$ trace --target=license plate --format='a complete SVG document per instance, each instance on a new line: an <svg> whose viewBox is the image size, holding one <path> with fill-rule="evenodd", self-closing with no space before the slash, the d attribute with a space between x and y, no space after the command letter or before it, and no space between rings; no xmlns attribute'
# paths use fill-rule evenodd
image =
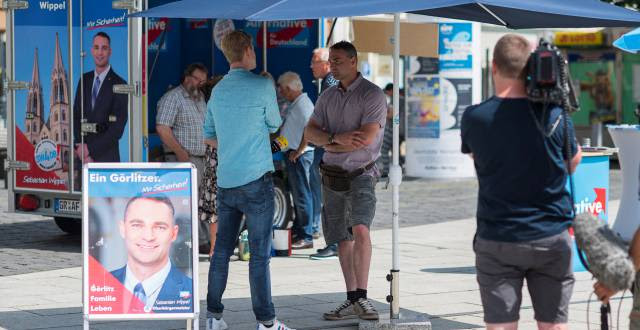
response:
<svg viewBox="0 0 640 330"><path fill-rule="evenodd" d="M80 214L81 212L81 202L78 200L56 199L55 200L55 212L58 213L63 213Z"/></svg>

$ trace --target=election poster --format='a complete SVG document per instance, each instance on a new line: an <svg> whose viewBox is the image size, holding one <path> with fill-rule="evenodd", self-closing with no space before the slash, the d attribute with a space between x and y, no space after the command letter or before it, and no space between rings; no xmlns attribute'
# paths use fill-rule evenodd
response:
<svg viewBox="0 0 640 330"><path fill-rule="evenodd" d="M93 319L191 318L199 308L197 292L197 254L193 252L197 245L197 228L196 173L191 164L127 163L90 163L83 171L83 192L84 314Z"/></svg>
<svg viewBox="0 0 640 330"><path fill-rule="evenodd" d="M45 2L29 1L28 8L14 11L14 39L21 41L14 44L15 81L29 82L29 89L15 91L15 154L13 159L28 164L28 168L15 171L15 187L56 191L67 191L69 187L70 159L73 149L71 138L70 111L71 83L69 73L69 31L67 25L69 9L65 0L50 0Z"/></svg>
<svg viewBox="0 0 640 330"><path fill-rule="evenodd" d="M130 79L129 75L128 22L126 10L113 9L110 1L73 2L73 35L72 46L73 51L74 74L69 84L73 85L72 102L72 115L73 127L71 148L73 160L74 190L79 191L82 185L82 166L87 163L98 162L126 162L130 160L129 120L129 95L114 92L114 85L126 85Z"/></svg>

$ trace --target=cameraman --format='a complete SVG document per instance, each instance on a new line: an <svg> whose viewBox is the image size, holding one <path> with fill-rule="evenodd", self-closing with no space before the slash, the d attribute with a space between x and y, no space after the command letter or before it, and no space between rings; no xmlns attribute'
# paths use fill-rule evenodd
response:
<svg viewBox="0 0 640 330"><path fill-rule="evenodd" d="M629 317L630 317L629 330L640 330L640 271L640 228L635 233L632 240L629 252L636 270L636 277L632 288L633 302L632 310ZM599 281L594 284L594 291L597 297L604 303L608 303L610 298L618 292L608 288Z"/></svg>
<svg viewBox="0 0 640 330"><path fill-rule="evenodd" d="M573 124L567 119L571 156L569 163L565 158L565 134L562 108L548 104L543 108L528 101L525 85L527 62L532 50L529 42L521 36L508 33L499 40L494 48L492 73L495 89L495 96L478 105L467 108L461 122L462 151L473 157L479 183L477 214L477 230L473 245L476 256L477 280L479 284L486 329L517 329L523 284L526 279L539 329L567 329L568 307L574 283L571 262L571 240L567 230L572 220L572 204L565 188L568 165L572 173L581 160L581 151L575 142Z"/></svg>

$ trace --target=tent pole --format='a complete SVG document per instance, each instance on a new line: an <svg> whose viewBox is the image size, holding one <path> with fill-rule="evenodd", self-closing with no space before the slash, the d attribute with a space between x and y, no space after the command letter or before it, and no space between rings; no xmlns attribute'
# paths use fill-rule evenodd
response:
<svg viewBox="0 0 640 330"><path fill-rule="evenodd" d="M481 3L477 3L480 7L491 15L504 26L508 28L508 24L502 19L498 16L492 11L483 4Z"/></svg>
<svg viewBox="0 0 640 330"><path fill-rule="evenodd" d="M391 319L399 319L399 244L399 189L402 179L402 171L399 165L399 103L400 37L400 13L394 14L394 36L392 40L394 48L393 51L393 117L392 121L393 129L392 164L389 173L389 177L392 188L392 268L387 278L391 282L390 295L387 300L391 303L390 316Z"/></svg>
<svg viewBox="0 0 640 330"><path fill-rule="evenodd" d="M263 72L268 72L267 61L267 50L268 46L267 33L267 21L263 21L263 48L262 52L263 62Z"/></svg>

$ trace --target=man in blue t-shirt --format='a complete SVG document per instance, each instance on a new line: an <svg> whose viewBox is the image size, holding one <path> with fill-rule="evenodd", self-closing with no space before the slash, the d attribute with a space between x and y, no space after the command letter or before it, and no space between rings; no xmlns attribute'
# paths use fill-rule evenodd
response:
<svg viewBox="0 0 640 330"><path fill-rule="evenodd" d="M214 140L218 147L217 183L218 187L217 200L218 228L213 255L210 262L207 298L207 330L224 330L229 327L222 318L223 311L222 296L226 288L230 257L233 253L243 216L247 227L251 254L249 265L249 279L252 307L258 323L256 329L292 330L275 318L275 310L271 295L270 264L274 210L274 188L271 174L274 170L269 137L269 133L275 133L282 124L277 103L275 87L272 80L255 74L250 71L256 69L256 58L251 36L239 29L225 35L221 42L221 49L231 69L214 88L207 106L203 131L205 140Z"/></svg>
<svg viewBox="0 0 640 330"><path fill-rule="evenodd" d="M461 121L462 151L473 157L479 183L477 214L477 230L474 242L477 274L487 329L517 329L523 284L526 279L539 329L567 329L568 308L574 281L571 265L571 240L567 230L572 220L572 202L566 189L567 167L573 172L581 160L581 152L575 141L574 129L570 118L566 117L569 146L565 142L565 123L562 109L554 105L540 106L528 102L524 81L526 65L532 48L525 38L510 33L500 39L494 49L492 72L495 88L495 96L480 104L467 108ZM567 165L566 155L567 147L571 155Z"/></svg>

